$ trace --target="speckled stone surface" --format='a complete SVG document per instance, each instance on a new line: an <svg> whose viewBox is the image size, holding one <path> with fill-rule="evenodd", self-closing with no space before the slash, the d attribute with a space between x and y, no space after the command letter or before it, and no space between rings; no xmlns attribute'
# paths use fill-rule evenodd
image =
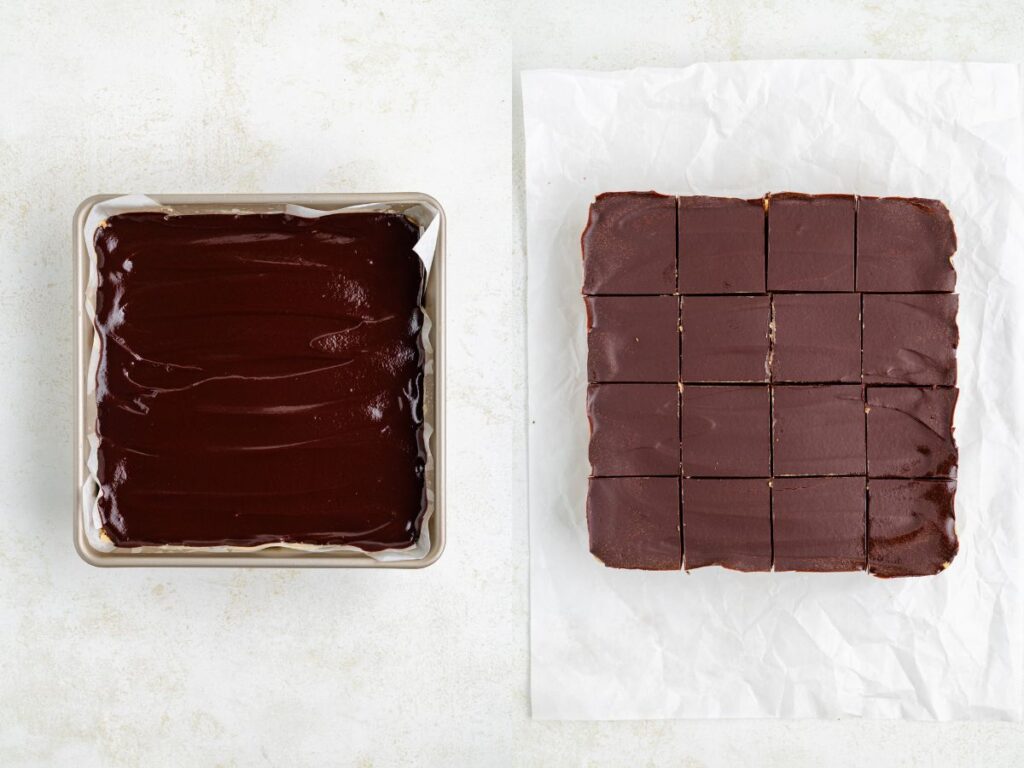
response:
<svg viewBox="0 0 1024 768"><path fill-rule="evenodd" d="M1024 748L1021 724L842 721L535 722L530 720L527 573L523 160L517 72L526 67L678 66L702 60L814 57L1011 60L1024 59L1024 9L1019 4L940 0L927 6L868 2L810 5L799 0L752 3L652 2L637 10L584 3L497 2L486 14L456 0L378 5L300 3L284 8L261 2L155 4L85 2L75 5L8 3L0 7L0 302L3 399L19 406L0 409L0 487L6 543L0 562L0 765L13 767L312 766L623 766L648 765L860 768L865 765L1015 767ZM460 478L449 483L449 546L437 565L423 572L180 570L96 570L79 561L71 546L71 214L81 199L98 191L350 191L416 189L438 196L449 214L448 321L460 334L449 338L448 460Z"/></svg>

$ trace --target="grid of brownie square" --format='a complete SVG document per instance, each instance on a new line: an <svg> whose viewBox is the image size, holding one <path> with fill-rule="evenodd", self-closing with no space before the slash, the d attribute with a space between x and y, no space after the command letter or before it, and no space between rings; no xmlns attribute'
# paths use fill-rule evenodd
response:
<svg viewBox="0 0 1024 768"><path fill-rule="evenodd" d="M949 564L957 549L953 518L957 453L951 427L956 400L957 299L951 258L957 241L946 207L934 200L784 193L753 200L612 192L595 200L583 238L584 291L588 317L588 365L592 479L588 507L592 551L609 566L653 569L674 568L666 549L678 537L680 566L689 570L711 564L744 571L868 571L882 577L934 574ZM628 479L646 490L632 505L623 503ZM646 546L640 531L656 529ZM667 492L674 480L679 491L673 499Z"/></svg>

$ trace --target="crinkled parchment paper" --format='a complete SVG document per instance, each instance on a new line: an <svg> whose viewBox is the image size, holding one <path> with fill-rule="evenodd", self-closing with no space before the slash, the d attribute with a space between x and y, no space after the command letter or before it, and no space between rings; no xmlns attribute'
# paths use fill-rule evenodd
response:
<svg viewBox="0 0 1024 768"><path fill-rule="evenodd" d="M427 480L427 508L422 519L420 537L414 544L403 549L387 549L375 552L368 552L350 545L318 545L283 542L246 547L234 546L199 547L181 546L151 546L132 548L132 552L147 553L174 552L220 552L245 553L274 547L311 552L354 551L383 562L400 560L421 559L430 551L430 533L428 523L434 511L434 493L429 479L433 477L434 463L430 445L433 423L428 418L424 423L423 440L426 453L425 476ZM89 260L89 274L85 299L86 312L90 322L94 322L97 285L94 234L106 219L121 213L144 211L173 212L173 207L164 206L146 195L136 194L122 196L98 202L90 211L85 222L85 239ZM90 448L86 459L89 472L82 493L82 512L86 521L85 532L93 546L102 551L111 551L115 547L102 531L97 499L100 490L97 478L98 444L94 418L86 424L86 435ZM435 254L440 223L438 218L421 206L405 207L404 213L420 225L420 236L413 248L424 264L426 280L429 276ZM336 213L358 211L392 211L392 206L385 203L363 203L330 210L323 210L288 204L281 206L281 212L296 216L314 218ZM99 357L99 340L94 334L86 380L87 413L93 418L95 414L96 377ZM425 357L424 374L424 392L433 391L433 350L430 342L431 318L424 311L424 322L421 334ZM222 213L247 212L243 209L233 209L226 206Z"/></svg>
<svg viewBox="0 0 1024 768"><path fill-rule="evenodd" d="M879 62L776 61L705 64L678 70L642 70L619 73L537 71L523 74L528 244L532 700L535 717L579 719L854 716L919 719L1020 719L1022 622L1020 579L1024 491L1024 186L1020 71L1016 65ZM755 197L771 190L942 198L951 210L960 242L955 262L960 296L959 401L955 423L961 459L956 510L961 552L950 568L937 577L883 581L860 574L740 574L710 567L689 574L616 571L604 567L588 553L585 511L588 430L585 412L586 347L579 239L591 200L602 191L652 189L665 193Z"/></svg>

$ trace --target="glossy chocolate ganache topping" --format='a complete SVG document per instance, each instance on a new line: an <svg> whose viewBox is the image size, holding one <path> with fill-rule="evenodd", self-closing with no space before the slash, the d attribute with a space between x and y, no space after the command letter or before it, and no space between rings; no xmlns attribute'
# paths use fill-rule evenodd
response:
<svg viewBox="0 0 1024 768"><path fill-rule="evenodd" d="M369 551L410 546L417 540L426 506L422 400L424 357L422 344L424 268L413 248L419 231L399 214L345 213L314 219L281 214L168 216L157 212L114 215L95 234L98 271L96 326L100 351L96 383L98 451L99 512L104 531L116 545L255 545L276 542L354 545Z"/></svg>

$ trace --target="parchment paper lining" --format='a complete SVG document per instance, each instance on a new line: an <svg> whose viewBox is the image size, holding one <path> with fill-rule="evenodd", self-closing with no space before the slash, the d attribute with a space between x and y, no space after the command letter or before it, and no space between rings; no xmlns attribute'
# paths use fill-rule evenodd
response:
<svg viewBox="0 0 1024 768"><path fill-rule="evenodd" d="M108 552L115 550L139 553L202 552L244 553L274 548L311 552L358 552L381 562L422 559L430 549L429 521L434 511L433 477L435 469L430 447L434 424L425 418L422 437L426 452L425 476L427 507L422 519L420 538L411 547L370 552L350 545L318 545L283 542L275 542L251 547L229 546L194 547L172 545L119 548L103 533L98 507L98 437L95 431L95 391L99 352L98 336L93 333L86 388L87 438L89 445L87 464L89 474L82 492L83 513L89 523L84 527L89 541L98 550ZM437 243L439 219L423 205L401 206L400 210L390 203L368 203L323 210L288 204L281 206L280 212L303 217L318 217L336 213L356 211L403 213L420 228L420 237L413 248L425 266L425 280L429 278ZM175 214L175 206L163 206L147 196L134 194L103 201L94 206L87 216L85 227L85 239L89 265L85 302L86 311L91 324L95 322L96 282L96 256L93 235L105 220L119 213L154 211ZM424 322L420 337L424 347L424 397L433 398L433 350L430 340L432 321L424 306ZM252 209L241 207L210 209L209 213L253 213ZM260 211L265 212L267 207L260 205ZM425 417L432 410L425 408Z"/></svg>
<svg viewBox="0 0 1024 768"><path fill-rule="evenodd" d="M700 64L678 70L637 70L626 72L541 71L524 73L528 279L529 486L531 553L531 692L535 718L570 719L781 717L795 718L851 716L918 719L1020 719L1022 662L1021 560L1024 505L1024 155L1020 70L1016 65L865 61L771 61ZM960 459L956 508L961 551L949 569L933 578L882 580L859 574L741 574L714 568L664 574L607 569L589 554L585 512L588 431L585 409L587 351L579 240L590 202L600 192L652 189L666 194L756 197L767 191L935 197L948 203L958 234L959 399L955 423Z"/></svg>

